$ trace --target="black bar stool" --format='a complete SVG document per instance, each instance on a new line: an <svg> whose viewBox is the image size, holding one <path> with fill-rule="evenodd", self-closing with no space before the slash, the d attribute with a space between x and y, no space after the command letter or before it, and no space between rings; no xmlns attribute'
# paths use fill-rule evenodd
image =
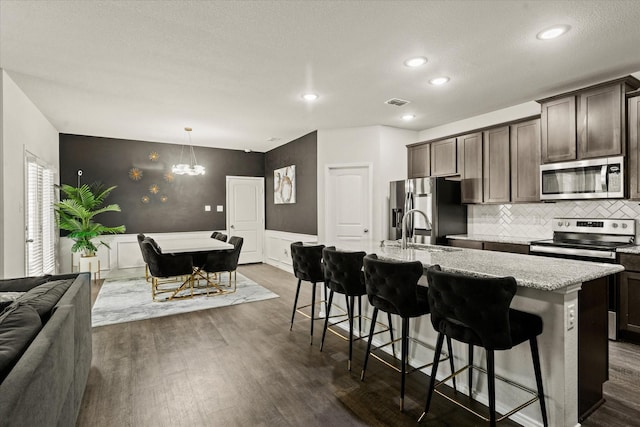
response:
<svg viewBox="0 0 640 427"><path fill-rule="evenodd" d="M316 286L317 282L324 283L324 275L322 263L322 251L325 245L306 245L301 242L293 242L291 245L291 253L294 273L298 280L291 321L290 331L292 329L295 313L298 312L311 320L310 333L311 338L310 343L312 346L313 338L314 320L320 319L320 317L315 317L316 293ZM301 306L297 307L301 283L304 280L312 283L313 287L311 304ZM301 310L309 306L311 310L310 316ZM326 301L320 301L325 303L326 310Z"/></svg>
<svg viewBox="0 0 640 427"><path fill-rule="evenodd" d="M379 310L392 314L399 315L402 319L401 352L401 368L399 371L395 366L389 365L401 373L400 410L403 411L404 405L405 376L407 371L409 348L409 319L429 314L428 293L428 288L417 284L423 273L423 267L420 261L404 262L378 259L377 255L371 254L364 257L364 269L366 288L369 301L374 307L372 318L372 329L368 341L361 378L363 381L371 348L373 328ZM447 339L451 371L455 372L452 358L451 341ZM427 364L413 369L411 372L424 368L431 364ZM413 339L411 340L428 348L430 346ZM454 390L456 386L454 377L453 382Z"/></svg>
<svg viewBox="0 0 640 427"><path fill-rule="evenodd" d="M486 421L492 426L539 399L544 427L548 426L537 342L537 336L541 334L543 329L542 320L539 316L509 308L518 286L513 277L495 278L480 278L442 271L439 265L428 268L427 274L429 285L429 302L433 327L439 332L424 413L420 417L418 421L422 420L428 412L434 391L475 414L479 415L457 401L446 396L438 391L435 384L439 357L444 338L450 338L470 345L470 357L469 364L442 381L445 381L468 369L471 378L471 368L488 374L489 418L481 417ZM507 350L528 340L530 345L537 388L537 392L520 385L494 374L494 350ZM497 378L532 394L535 397L496 420L495 401L495 378ZM473 346L481 346L487 351L487 370L472 365ZM469 398L473 394L469 380Z"/></svg>
<svg viewBox="0 0 640 427"><path fill-rule="evenodd" d="M351 370L353 347L353 327L355 316L355 300L357 296L359 329L362 330L362 312L361 297L366 294L366 289L363 270L363 259L366 254L365 252L347 252L338 250L334 247L324 247L323 256L325 283L329 290L327 309L323 331L320 351L322 351L328 326L335 326L345 321L349 321L349 347L348 370ZM341 317L345 315L329 316L335 292L345 296L348 318L329 324L329 317ZM389 330L392 344L394 340L390 314L388 313ZM344 338L343 336L330 329L334 333ZM395 346L393 352L395 353Z"/></svg>

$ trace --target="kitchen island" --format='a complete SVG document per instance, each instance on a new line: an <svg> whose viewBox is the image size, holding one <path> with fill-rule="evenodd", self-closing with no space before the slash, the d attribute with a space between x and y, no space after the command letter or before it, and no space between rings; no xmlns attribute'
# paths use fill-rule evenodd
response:
<svg viewBox="0 0 640 427"><path fill-rule="evenodd" d="M341 242L334 245L341 250L363 250L368 253L375 253L381 258L408 261L420 261L425 268L437 264L444 270L481 277L513 276L518 284L518 290L511 306L516 309L536 314L542 317L544 324L543 333L538 337L542 374L550 426L574 426L602 402L602 382L606 381L608 369L606 283L607 277L624 270L623 266L526 255L427 245L413 245L403 250L396 241L373 244ZM535 383L529 345L520 345L507 352L496 352L496 373L533 389ZM528 400L527 395L498 381L496 391L496 409L502 414ZM424 342L434 344L437 336L427 315L411 322L410 335ZM513 415L512 419L524 425L541 425L540 407L536 403ZM434 353L419 346L410 346L410 365L419 366L431 361ZM478 377L474 369L474 399L487 404L486 378ZM456 366L466 365L467 347L460 343L454 343ZM483 349L476 349L474 356L475 363L484 366L486 358ZM439 370L439 379L449 376L446 363ZM460 391L468 393L463 377L457 384Z"/></svg>

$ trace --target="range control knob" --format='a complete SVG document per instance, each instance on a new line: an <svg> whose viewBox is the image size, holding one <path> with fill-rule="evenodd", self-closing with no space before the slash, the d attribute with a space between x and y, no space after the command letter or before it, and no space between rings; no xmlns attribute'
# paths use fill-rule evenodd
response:
<svg viewBox="0 0 640 427"><path fill-rule="evenodd" d="M570 222L568 221L567 221L565 222L565 226L568 226L566 227L570 226Z"/></svg>
<svg viewBox="0 0 640 427"><path fill-rule="evenodd" d="M561 227L563 224L563 222L562 221L558 221L557 225Z"/></svg>
<svg viewBox="0 0 640 427"><path fill-rule="evenodd" d="M626 223L622 223L621 226L623 229L627 228L627 224Z"/></svg>
<svg viewBox="0 0 640 427"><path fill-rule="evenodd" d="M617 223L613 223L612 226L614 229L617 228L618 228L618 224Z"/></svg>

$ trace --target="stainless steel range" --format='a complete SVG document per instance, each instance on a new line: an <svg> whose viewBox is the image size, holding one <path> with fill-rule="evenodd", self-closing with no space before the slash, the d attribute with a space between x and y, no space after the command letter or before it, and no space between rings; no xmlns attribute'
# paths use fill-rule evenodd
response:
<svg viewBox="0 0 640 427"><path fill-rule="evenodd" d="M530 249L530 254L546 255L576 259L582 259L603 262L613 262L616 258L616 249L621 247L635 245L635 219L592 219L554 218L553 223L553 239L531 242Z"/></svg>
<svg viewBox="0 0 640 427"><path fill-rule="evenodd" d="M616 250L622 247L634 245L636 233L636 221L632 219L597 219L555 218L553 222L553 239L537 241L530 243L530 254L599 262L616 263ZM611 280L609 284L609 339L617 339L618 290L616 280Z"/></svg>

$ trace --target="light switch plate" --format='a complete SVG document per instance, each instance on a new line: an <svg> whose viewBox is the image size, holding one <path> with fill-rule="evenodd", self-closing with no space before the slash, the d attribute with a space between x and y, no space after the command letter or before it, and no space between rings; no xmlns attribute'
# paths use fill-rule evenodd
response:
<svg viewBox="0 0 640 427"><path fill-rule="evenodd" d="M223 212L223 205L217 205L217 212Z"/></svg>
<svg viewBox="0 0 640 427"><path fill-rule="evenodd" d="M211 210L211 205L205 205L205 212L210 212Z"/></svg>

